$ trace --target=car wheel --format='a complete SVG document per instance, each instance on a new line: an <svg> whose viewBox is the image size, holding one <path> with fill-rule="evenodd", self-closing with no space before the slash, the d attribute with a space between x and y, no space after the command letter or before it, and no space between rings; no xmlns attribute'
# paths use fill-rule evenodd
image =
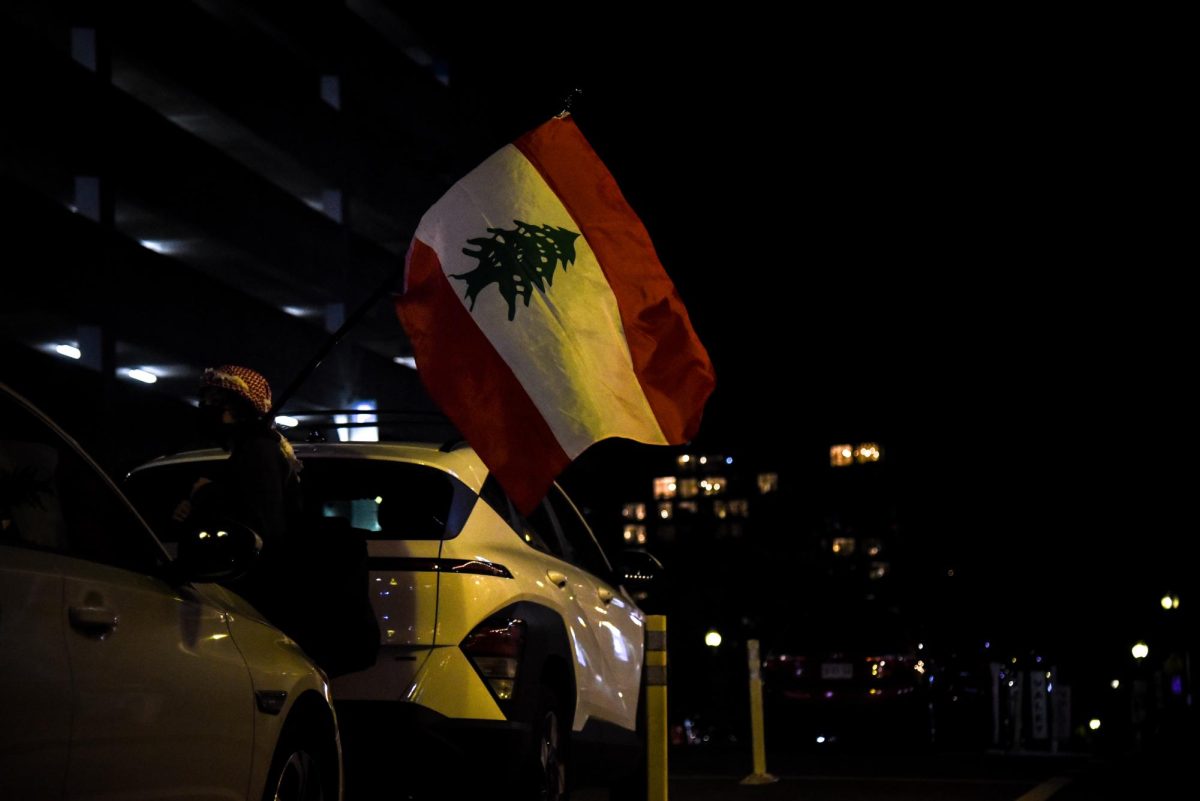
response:
<svg viewBox="0 0 1200 801"><path fill-rule="evenodd" d="M330 779L331 770L323 762L321 749L313 736L302 736L296 728L289 725L281 738L273 760L264 797L264 801L323 801L326 797L326 785Z"/></svg>
<svg viewBox="0 0 1200 801"><path fill-rule="evenodd" d="M553 691L542 686L533 720L531 766L534 772L532 784L536 792L533 797L541 801L564 801L568 798L567 769L569 727L566 722L564 708Z"/></svg>

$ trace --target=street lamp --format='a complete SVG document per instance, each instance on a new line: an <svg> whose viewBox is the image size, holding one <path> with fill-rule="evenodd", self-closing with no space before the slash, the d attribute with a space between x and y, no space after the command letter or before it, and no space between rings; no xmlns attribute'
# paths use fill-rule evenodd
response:
<svg viewBox="0 0 1200 801"><path fill-rule="evenodd" d="M1164 610L1168 610L1178 609L1180 604L1179 598L1177 595L1167 594L1160 599L1160 604Z"/></svg>
<svg viewBox="0 0 1200 801"><path fill-rule="evenodd" d="M1139 641L1131 647L1131 653L1134 659L1139 661L1145 659L1148 655L1149 651L1148 646L1144 641Z"/></svg>

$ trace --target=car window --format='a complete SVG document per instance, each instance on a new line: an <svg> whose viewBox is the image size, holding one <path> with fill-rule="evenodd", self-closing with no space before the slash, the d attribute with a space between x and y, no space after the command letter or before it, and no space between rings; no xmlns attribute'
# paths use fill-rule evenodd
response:
<svg viewBox="0 0 1200 801"><path fill-rule="evenodd" d="M194 483L200 475L212 475L213 461L202 461L139 471L126 478L123 488L132 503L146 521L172 557L176 557L177 543L185 527L172 519L173 512L181 501L188 499Z"/></svg>
<svg viewBox="0 0 1200 801"><path fill-rule="evenodd" d="M306 520L317 525L327 524L331 520L365 532L370 539L414 540L452 538L460 532L477 497L467 487L443 471L421 465L391 461L309 457L304 460L300 484ZM153 526L162 525L166 542L174 542L178 537L178 528L169 520L176 504L187 495L194 480L212 469L212 461L193 461L138 470L127 479L126 488L136 506Z"/></svg>
<svg viewBox="0 0 1200 801"><path fill-rule="evenodd" d="M556 519L564 539L565 553L566 559L596 576L607 580L611 577L612 569L590 530L574 506L557 486L552 486L547 496L547 500Z"/></svg>
<svg viewBox="0 0 1200 801"><path fill-rule="evenodd" d="M565 558L563 550L554 529L543 500L529 516L523 515L509 502L509 509L508 516L514 529L528 545L542 552L553 555L561 559Z"/></svg>
<svg viewBox="0 0 1200 801"><path fill-rule="evenodd" d="M162 558L161 550L126 502L96 468L52 428L10 396L0 393L0 543L54 552L146 573L153 572Z"/></svg>
<svg viewBox="0 0 1200 801"><path fill-rule="evenodd" d="M508 497L492 473L485 481L480 497L492 507L494 511L507 521L521 539L536 550L562 558L563 552L543 503L529 516L522 515Z"/></svg>
<svg viewBox="0 0 1200 801"><path fill-rule="evenodd" d="M307 517L346 519L351 527L365 530L371 539L417 540L452 538L460 532L476 499L474 493L446 472L430 467L408 463L377 460L307 458L301 476L301 488Z"/></svg>
<svg viewBox="0 0 1200 801"><path fill-rule="evenodd" d="M534 532L534 541L530 543L544 551L566 560L565 552L558 537L546 502L543 500L527 518L517 514L518 519L524 527L525 532Z"/></svg>

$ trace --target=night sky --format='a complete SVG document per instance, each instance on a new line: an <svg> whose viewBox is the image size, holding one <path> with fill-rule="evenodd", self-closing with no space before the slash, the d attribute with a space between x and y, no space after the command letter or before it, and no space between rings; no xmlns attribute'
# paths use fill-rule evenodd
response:
<svg viewBox="0 0 1200 801"><path fill-rule="evenodd" d="M1184 268L1184 208L1195 160L1184 161L1184 142L1195 139L1173 46L1128 20L839 19L697 18L652 24L592 15L583 26L565 18L553 36L508 13L460 27L442 14L405 9L405 17L449 60L451 88L473 97L479 147L464 168L554 113L571 87L583 89L574 117L644 221L716 365L718 384L696 447L767 459L856 437L881 441L909 490L909 529L960 570L985 621L1008 621L1043 638L1076 638L1078 645L1136 628L1164 591L1180 591L1197 560L1192 492L1194 321Z"/></svg>

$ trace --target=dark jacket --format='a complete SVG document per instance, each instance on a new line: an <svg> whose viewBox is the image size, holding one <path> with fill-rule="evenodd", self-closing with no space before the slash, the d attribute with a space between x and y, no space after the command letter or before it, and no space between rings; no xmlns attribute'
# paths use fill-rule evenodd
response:
<svg viewBox="0 0 1200 801"><path fill-rule="evenodd" d="M264 542L258 565L249 575L229 585L299 644L331 677L374 665L379 642L379 628L367 594L367 553L365 540L348 530L329 526L332 521L317 514L310 520L304 518L300 481L291 461L283 454L278 433L268 429L241 430L231 443L230 456L208 483L195 492L193 503L201 514L229 517L255 530Z"/></svg>
<svg viewBox="0 0 1200 801"><path fill-rule="evenodd" d="M290 633L289 596L294 596L295 588L290 586L289 575L294 574L301 529L302 503L299 478L282 449L280 434L262 425L237 429L229 445L230 457L215 465L208 482L192 494L193 513L197 520L205 522L232 520L249 527L259 535L263 543L258 563L246 576L229 583L230 587L241 594L274 623Z"/></svg>
<svg viewBox="0 0 1200 801"><path fill-rule="evenodd" d="M210 477L213 481L197 490L193 497L194 509L203 518L226 518L238 521L254 530L263 539L263 559L274 560L288 539L290 530L300 522L302 503L298 475L281 449L280 435L269 429L256 427L239 430L231 444L229 458L221 463Z"/></svg>

